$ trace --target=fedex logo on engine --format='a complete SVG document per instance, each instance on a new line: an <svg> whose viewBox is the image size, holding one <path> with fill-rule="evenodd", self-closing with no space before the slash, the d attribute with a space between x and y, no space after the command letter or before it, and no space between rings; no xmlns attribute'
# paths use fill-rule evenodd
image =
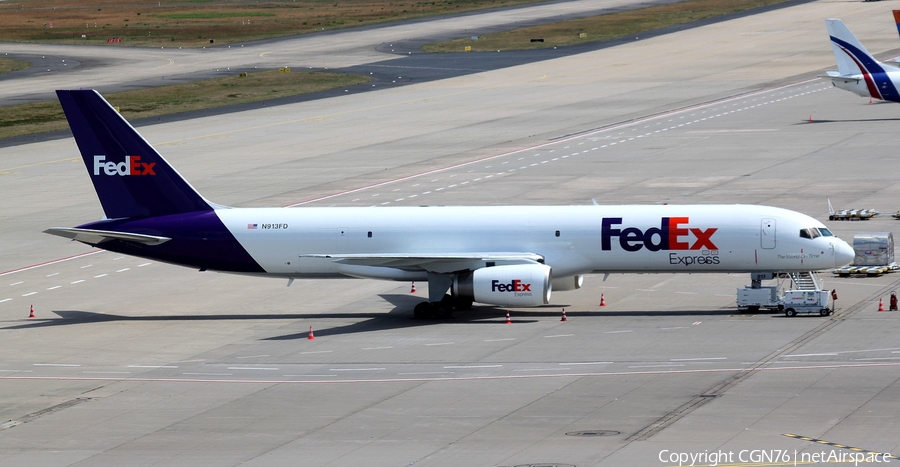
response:
<svg viewBox="0 0 900 467"><path fill-rule="evenodd" d="M107 175L112 176L116 175L121 176L135 176L156 175L154 168L156 162L145 163L140 161L141 156L135 155L125 155L125 162L118 162L106 161L106 155L94 155L93 173L95 176L100 175L101 170Z"/></svg>
<svg viewBox="0 0 900 467"><path fill-rule="evenodd" d="M687 227L690 221L688 217L662 217L660 227L652 227L644 231L635 227L618 228L622 223L622 218L602 218L601 238L602 250L611 250L612 237L617 237L621 248L626 251L635 252L646 247L649 251L672 250L718 250L711 237L719 229L715 228L704 229Z"/></svg>
<svg viewBox="0 0 900 467"><path fill-rule="evenodd" d="M529 282L528 284L524 283L520 280L517 279L507 284L501 283L497 280L492 280L492 292L531 292L531 285Z"/></svg>

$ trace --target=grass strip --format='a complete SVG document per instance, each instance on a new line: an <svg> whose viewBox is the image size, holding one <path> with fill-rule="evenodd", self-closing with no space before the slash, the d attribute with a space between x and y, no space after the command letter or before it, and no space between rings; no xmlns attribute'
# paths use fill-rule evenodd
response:
<svg viewBox="0 0 900 467"><path fill-rule="evenodd" d="M0 58L0 74L5 73L21 70L26 68L30 66L30 62L14 59L7 58L3 57L5 58Z"/></svg>
<svg viewBox="0 0 900 467"><path fill-rule="evenodd" d="M243 78L239 75L180 84L113 93L104 96L126 119L131 120L261 101L315 92L354 85L370 81L368 77L347 74L316 72L282 72L276 70L248 73ZM3 106L0 115L0 138L5 138L61 130L68 127L64 114L57 100L43 102Z"/></svg>
<svg viewBox="0 0 900 467"><path fill-rule="evenodd" d="M428 52L462 52L466 51L481 52L504 50L525 50L570 45L607 40L634 35L644 32L706 19L784 2L789 0L687 0L687 1L595 16L483 35L474 40L466 38L424 45L421 50ZM531 42L534 38L543 40Z"/></svg>

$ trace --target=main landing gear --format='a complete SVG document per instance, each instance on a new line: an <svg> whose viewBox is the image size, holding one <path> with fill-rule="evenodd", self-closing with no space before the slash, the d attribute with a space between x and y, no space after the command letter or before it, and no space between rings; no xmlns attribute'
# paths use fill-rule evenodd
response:
<svg viewBox="0 0 900 467"><path fill-rule="evenodd" d="M463 311L470 310L474 302L468 299L456 298L446 293L440 301L434 302L425 301L420 303L415 306L413 314L415 319L429 319L433 318L444 319L452 318L453 312L457 310Z"/></svg>

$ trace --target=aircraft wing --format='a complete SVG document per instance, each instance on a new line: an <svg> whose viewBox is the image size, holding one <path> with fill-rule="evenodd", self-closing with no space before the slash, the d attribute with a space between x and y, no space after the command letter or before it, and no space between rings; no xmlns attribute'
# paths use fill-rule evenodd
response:
<svg viewBox="0 0 900 467"><path fill-rule="evenodd" d="M71 228L49 228L43 232L50 234L79 241L86 244L95 245L111 240L118 240L132 242L147 245L158 245L171 240L171 238L158 236L91 229Z"/></svg>
<svg viewBox="0 0 900 467"><path fill-rule="evenodd" d="M334 259L336 263L358 266L388 267L412 271L451 272L466 270L472 270L484 267L486 262L501 262L507 264L519 264L538 263L543 261L543 256L537 254L524 252L467 252L465 253L401 253L379 254L327 254L305 255L301 257L324 258Z"/></svg>

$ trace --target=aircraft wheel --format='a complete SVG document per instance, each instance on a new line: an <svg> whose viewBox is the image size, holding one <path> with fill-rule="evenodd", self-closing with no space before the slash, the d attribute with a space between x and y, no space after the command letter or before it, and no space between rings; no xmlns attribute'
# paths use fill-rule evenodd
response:
<svg viewBox="0 0 900 467"><path fill-rule="evenodd" d="M414 311L414 319L425 319L433 317L434 313L434 308L431 303L427 302L421 302L415 306Z"/></svg>
<svg viewBox="0 0 900 467"><path fill-rule="evenodd" d="M787 308L785 311L785 315L789 317L793 317L797 315L797 313L795 309L791 308Z"/></svg>
<svg viewBox="0 0 900 467"><path fill-rule="evenodd" d="M439 319L447 319L452 318L453 308L450 306L443 303L438 303L434 308L434 312L435 316Z"/></svg>

